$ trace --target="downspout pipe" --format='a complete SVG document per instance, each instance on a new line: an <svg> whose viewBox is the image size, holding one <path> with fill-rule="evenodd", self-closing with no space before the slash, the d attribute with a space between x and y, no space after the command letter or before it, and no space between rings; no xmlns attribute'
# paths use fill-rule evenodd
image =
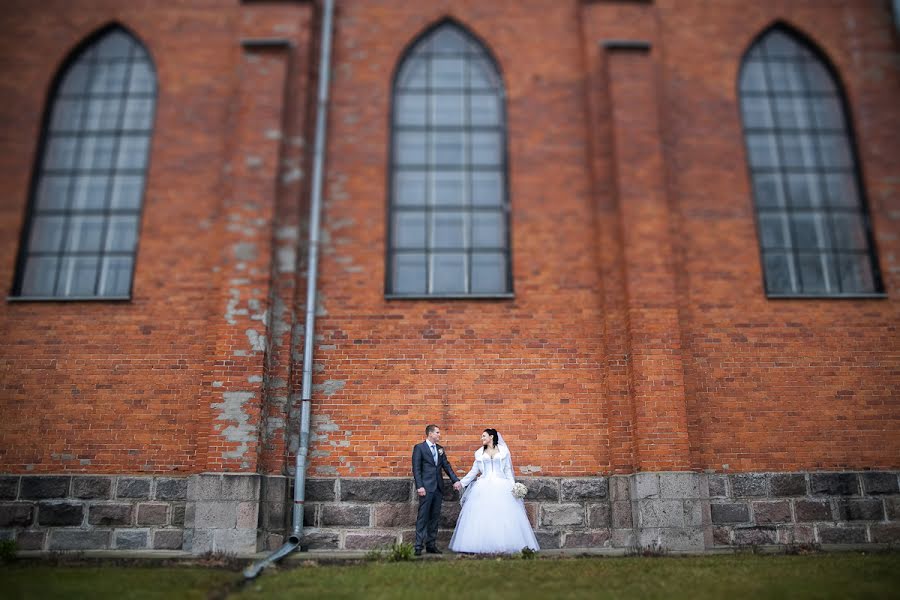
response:
<svg viewBox="0 0 900 600"><path fill-rule="evenodd" d="M315 335L315 316L317 301L317 280L320 234L320 219L324 171L328 99L330 76L334 0L325 0L321 30L319 71L313 164L313 175L309 223L308 262L301 402L300 442L296 453L293 506L292 513L292 529L287 541L281 548L269 556L245 569L244 577L252 580L267 566L283 558L298 548L303 532L303 519L305 495L305 476L309 445L313 364L313 354Z"/></svg>

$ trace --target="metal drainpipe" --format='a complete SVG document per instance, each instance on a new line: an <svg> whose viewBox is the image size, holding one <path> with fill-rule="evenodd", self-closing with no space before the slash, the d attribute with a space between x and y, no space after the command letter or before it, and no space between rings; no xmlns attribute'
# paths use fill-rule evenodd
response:
<svg viewBox="0 0 900 600"><path fill-rule="evenodd" d="M281 559L298 548L302 535L305 492L305 474L309 443L311 403L313 351L315 335L315 315L317 300L317 281L320 223L324 167L328 95L330 79L330 61L332 37L333 0L324 0L324 10L322 24L314 154L308 249L308 264L301 404L301 420L300 443L296 454L294 494L292 516L292 531L286 543L271 555L247 568L244 572L245 579L253 579L267 566Z"/></svg>

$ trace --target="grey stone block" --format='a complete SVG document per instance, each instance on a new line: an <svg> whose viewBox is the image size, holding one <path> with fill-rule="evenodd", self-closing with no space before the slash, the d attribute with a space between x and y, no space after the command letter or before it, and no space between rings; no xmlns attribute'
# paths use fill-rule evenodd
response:
<svg viewBox="0 0 900 600"><path fill-rule="evenodd" d="M871 526L871 541L874 543L884 543L895 544L900 543L900 525L896 524L875 524Z"/></svg>
<svg viewBox="0 0 900 600"><path fill-rule="evenodd" d="M153 532L153 542L152 540L153 549L176 550L182 549L184 541L184 532L179 529L162 529ZM229 549L226 551L237 551Z"/></svg>
<svg viewBox="0 0 900 600"><path fill-rule="evenodd" d="M185 519L186 505L183 503L176 503L172 505L171 518L171 525L177 527L183 527L185 524Z"/></svg>
<svg viewBox="0 0 900 600"><path fill-rule="evenodd" d="M561 482L561 501L566 502L601 500L605 499L609 496L608 482L606 478L602 477L598 478L563 479Z"/></svg>
<svg viewBox="0 0 900 600"><path fill-rule="evenodd" d="M632 500L638 500L652 498L658 498L660 494L659 481L659 473L635 473L632 478L632 483L633 487L632 494Z"/></svg>
<svg viewBox="0 0 900 600"><path fill-rule="evenodd" d="M612 501L630 501L630 497L629 486L630 476L620 475L609 477L610 497Z"/></svg>
<svg viewBox="0 0 900 600"><path fill-rule="evenodd" d="M33 505L29 503L4 503L0 505L0 527L27 527L32 524L34 516Z"/></svg>
<svg viewBox="0 0 900 600"><path fill-rule="evenodd" d="M155 496L157 500L186 500L187 496L188 478L158 478L156 481L156 492Z"/></svg>
<svg viewBox="0 0 900 600"><path fill-rule="evenodd" d="M342 501L371 502L402 502L410 499L412 490L412 480L404 478L405 479L341 479L340 484L340 497Z"/></svg>
<svg viewBox="0 0 900 600"><path fill-rule="evenodd" d="M774 474L771 478L771 488L772 496L777 497L800 496L805 496L807 492L806 478L804 474Z"/></svg>
<svg viewBox="0 0 900 600"><path fill-rule="evenodd" d="M794 503L795 514L797 522L829 521L833 520L831 506L829 500L796 500Z"/></svg>
<svg viewBox="0 0 900 600"><path fill-rule="evenodd" d="M451 529L455 528L461 508L460 504L457 502L444 502L443 501L439 518L439 527L444 528ZM406 526L411 525L408 523L403 524ZM413 520L413 525L416 523Z"/></svg>
<svg viewBox="0 0 900 600"><path fill-rule="evenodd" d="M551 505L545 504L541 506L541 524L543 527L566 526L583 526L585 518L583 505Z"/></svg>
<svg viewBox="0 0 900 600"><path fill-rule="evenodd" d="M278 530L286 526L285 509L286 507L284 503L268 502L260 505L261 512L260 517L261 527L267 531ZM303 508L306 509L306 504Z"/></svg>
<svg viewBox="0 0 900 600"><path fill-rule="evenodd" d="M691 473L682 473L675 472L671 473L659 473L659 482L660 498L665 499L696 499L701 497L701 483L699 474Z"/></svg>
<svg viewBox="0 0 900 600"><path fill-rule="evenodd" d="M88 524L96 526L124 526L131 525L133 521L133 505L129 504L96 504L89 507Z"/></svg>
<svg viewBox="0 0 900 600"><path fill-rule="evenodd" d="M730 476L731 489L733 498L750 497L764 497L768 495L768 477L766 474L752 473L746 474L735 474Z"/></svg>
<svg viewBox="0 0 900 600"><path fill-rule="evenodd" d="M611 508L609 503L588 504L588 527L595 529L606 529L610 527L611 523Z"/></svg>
<svg viewBox="0 0 900 600"><path fill-rule="evenodd" d="M222 499L222 474L204 473L189 477L187 487L187 500L218 500ZM199 541L205 544L206 540Z"/></svg>
<svg viewBox="0 0 900 600"><path fill-rule="evenodd" d="M733 543L736 545L764 545L775 544L777 540L777 529L774 527L752 527L748 528L734 528L733 533Z"/></svg>
<svg viewBox="0 0 900 600"><path fill-rule="evenodd" d="M638 509L637 513L638 521L638 527L645 528L683 528L685 524L684 521L684 508L683 501L679 500L668 500L646 499L638 501Z"/></svg>
<svg viewBox="0 0 900 600"><path fill-rule="evenodd" d="M148 530L119 530L115 532L115 547L118 549L146 549L148 545Z"/></svg>
<svg viewBox="0 0 900 600"><path fill-rule="evenodd" d="M234 529L237 525L237 513L238 503L221 501L217 502L211 501L199 501L194 505L188 505L187 517L188 527L191 522L189 516L193 511L193 527L197 529Z"/></svg>
<svg viewBox="0 0 900 600"><path fill-rule="evenodd" d="M350 550L368 550L380 548L386 548L396 542L397 536L393 534L382 533L378 534L348 534L345 539L345 549Z"/></svg>
<svg viewBox="0 0 900 600"><path fill-rule="evenodd" d="M611 543L611 534L609 529L593 531L568 533L564 534L564 540L563 547L568 548L599 548L610 547Z"/></svg>
<svg viewBox="0 0 900 600"><path fill-rule="evenodd" d="M889 497L884 499L887 516L888 519L894 521L900 521L900 497Z"/></svg>
<svg viewBox="0 0 900 600"><path fill-rule="evenodd" d="M305 530L304 534L300 541L300 546L302 549L315 550L331 550L339 548L339 537L338 532L322 530Z"/></svg>
<svg viewBox="0 0 900 600"><path fill-rule="evenodd" d="M38 523L42 526L55 526L59 527L68 526L79 526L83 523L84 507L82 504L67 503L40 503L38 506Z"/></svg>
<svg viewBox="0 0 900 600"><path fill-rule="evenodd" d="M288 483L288 479L283 476L261 476L260 481L260 496L262 500L270 502L283 502L287 499Z"/></svg>
<svg viewBox="0 0 900 600"><path fill-rule="evenodd" d="M48 546L48 550L77 550L108 549L110 541L110 530L105 530L56 529L51 531Z"/></svg>
<svg viewBox="0 0 900 600"><path fill-rule="evenodd" d="M880 498L867 498L865 499L840 499L837 504L839 520L846 521L854 521L863 520L880 521L885 519L883 504Z"/></svg>
<svg viewBox="0 0 900 600"><path fill-rule="evenodd" d="M461 496L461 493L453 488L452 482L448 479L444 479L443 481L442 500L444 504L449 503L458 503Z"/></svg>
<svg viewBox="0 0 900 600"><path fill-rule="evenodd" d="M792 521L790 504L789 501L779 501L777 502L756 502L752 503L755 521L758 525L763 525L777 523L788 523Z"/></svg>
<svg viewBox="0 0 900 600"><path fill-rule="evenodd" d="M236 509L236 525L237 529L257 529L259 525L259 503L251 501L249 502L238 502Z"/></svg>
<svg viewBox="0 0 900 600"><path fill-rule="evenodd" d="M120 499L149 499L150 495L151 481L149 478L135 478L119 477L117 484L117 488L116 497Z"/></svg>
<svg viewBox="0 0 900 600"><path fill-rule="evenodd" d="M686 527L701 527L711 523L711 519L708 510L708 502L704 500L684 500L684 519Z"/></svg>
<svg viewBox="0 0 900 600"><path fill-rule="evenodd" d="M748 522L750 518L748 505L743 503L716 503L710 505L712 524L741 523Z"/></svg>
<svg viewBox="0 0 900 600"><path fill-rule="evenodd" d="M632 503L629 501L617 501L612 503L611 504L611 526L615 529L625 529L633 527L632 510Z"/></svg>
<svg viewBox="0 0 900 600"><path fill-rule="evenodd" d="M16 476L0 476L0 500L15 500L17 497L20 477Z"/></svg>
<svg viewBox="0 0 900 600"><path fill-rule="evenodd" d="M526 496L527 501L559 501L560 497L559 486L559 480L550 478L521 478L520 480L528 489L528 493Z"/></svg>
<svg viewBox="0 0 900 600"><path fill-rule="evenodd" d="M326 527L333 526L350 526L354 527L369 526L370 522L370 510L368 506L334 505L323 505L322 510L322 525Z"/></svg>
<svg viewBox="0 0 900 600"><path fill-rule="evenodd" d="M374 526L379 527L407 527L414 526L417 515L417 505L409 502L403 503L395 503L376 505L374 512Z"/></svg>
<svg viewBox="0 0 900 600"><path fill-rule="evenodd" d="M319 505L315 504L304 504L303 523L304 527L316 527L320 526L316 519Z"/></svg>
<svg viewBox="0 0 900 600"><path fill-rule="evenodd" d="M305 483L305 499L308 501L315 501L326 502L336 500L336 479L308 479ZM409 501L408 497L402 500Z"/></svg>
<svg viewBox="0 0 900 600"><path fill-rule="evenodd" d="M815 530L814 526L808 525L797 525L795 526L784 526L778 527L778 538L777 543L782 544L811 544L815 543Z"/></svg>
<svg viewBox="0 0 900 600"><path fill-rule="evenodd" d="M46 538L46 531L19 531L16 539L17 545L19 550L28 551L38 551L43 550Z"/></svg>
<svg viewBox="0 0 900 600"><path fill-rule="evenodd" d="M554 532L549 532L535 531L536 538L541 549L547 550L550 549L559 549L561 546L560 533Z"/></svg>
<svg viewBox="0 0 900 600"><path fill-rule="evenodd" d="M866 495L900 494L900 489L898 489L898 478L896 473L888 472L864 472L862 475L863 488Z"/></svg>
<svg viewBox="0 0 900 600"><path fill-rule="evenodd" d="M638 545L642 548L655 549L659 548L678 551L689 551L704 550L705 544L703 529L683 528L647 528L639 530L638 539Z"/></svg>
<svg viewBox="0 0 900 600"><path fill-rule="evenodd" d="M232 474L228 473L222 475L222 481L221 486L222 494L221 499L235 501L259 501L260 477L255 474Z"/></svg>
<svg viewBox="0 0 900 600"><path fill-rule="evenodd" d="M859 490L858 481L856 473L814 473L810 475L810 490L812 495L859 495Z"/></svg>
<svg viewBox="0 0 900 600"><path fill-rule="evenodd" d="M866 543L866 530L862 527L841 527L825 525L820 525L818 528L818 533L821 543L826 544L855 544Z"/></svg>
<svg viewBox="0 0 900 600"><path fill-rule="evenodd" d="M728 496L727 487L727 476L719 474L710 474L708 477L709 498L723 498Z"/></svg>
<svg viewBox="0 0 900 600"><path fill-rule="evenodd" d="M156 525L163 525L167 524L168 504L163 504L144 503L137 506L137 524L141 526Z"/></svg>
<svg viewBox="0 0 900 600"><path fill-rule="evenodd" d="M72 496L81 499L108 499L111 497L112 477L75 476L72 480Z"/></svg>
<svg viewBox="0 0 900 600"><path fill-rule="evenodd" d="M712 528L713 540L713 544L716 546L727 546L732 544L732 538L731 540L732 531L731 527L716 526Z"/></svg>
<svg viewBox="0 0 900 600"><path fill-rule="evenodd" d="M610 545L615 548L634 548L637 544L637 538L633 529L612 529L611 534Z"/></svg>
<svg viewBox="0 0 900 600"><path fill-rule="evenodd" d="M70 477L64 476L23 476L21 479L20 499L40 499L63 498L67 496L70 482Z"/></svg>

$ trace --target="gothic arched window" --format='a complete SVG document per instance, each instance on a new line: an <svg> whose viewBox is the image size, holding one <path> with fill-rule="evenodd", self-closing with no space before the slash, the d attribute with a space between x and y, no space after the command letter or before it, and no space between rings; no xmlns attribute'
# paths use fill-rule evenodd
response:
<svg viewBox="0 0 900 600"><path fill-rule="evenodd" d="M748 51L740 71L739 92L746 145L752 179L766 291L769 296L853 296L881 293L882 289L850 121L841 87L826 60L809 44L783 27L776 27L761 36Z"/></svg>
<svg viewBox="0 0 900 600"><path fill-rule="evenodd" d="M408 51L398 67L393 86L393 107L391 121L392 143L386 289L390 297L502 296L512 293L507 186L505 92L498 68L486 49L474 37L455 24L446 21L423 35Z"/></svg>
<svg viewBox="0 0 900 600"><path fill-rule="evenodd" d="M130 296L156 94L156 75L149 55L140 43L121 27L112 27L101 32L76 49L58 74L46 107L41 146L37 158L13 296L30 299L67 299L126 298Z"/></svg>

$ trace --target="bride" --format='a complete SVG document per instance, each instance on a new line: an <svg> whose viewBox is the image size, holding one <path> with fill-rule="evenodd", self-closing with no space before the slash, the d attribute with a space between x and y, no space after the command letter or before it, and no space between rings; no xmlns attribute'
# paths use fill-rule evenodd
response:
<svg viewBox="0 0 900 600"><path fill-rule="evenodd" d="M488 428L482 433L481 440L483 446L476 451L473 467L461 482L466 489L461 499L462 507L449 547L455 552L472 553L515 553L527 548L538 550L539 546L526 514L523 500L515 497L512 493L514 481L510 452L503 439L495 429Z"/></svg>

